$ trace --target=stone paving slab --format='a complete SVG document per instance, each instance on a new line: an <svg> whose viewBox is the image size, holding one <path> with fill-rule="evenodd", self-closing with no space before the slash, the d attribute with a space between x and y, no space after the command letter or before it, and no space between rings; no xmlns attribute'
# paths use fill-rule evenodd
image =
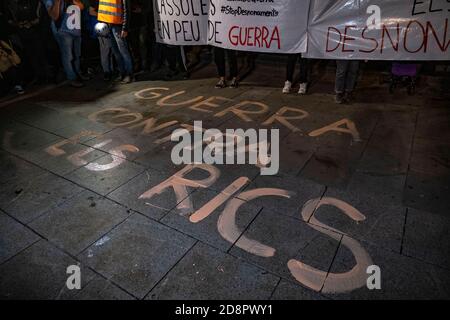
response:
<svg viewBox="0 0 450 320"><path fill-rule="evenodd" d="M317 208L312 217L318 221L308 220L314 224L322 223L354 238L373 243L379 247L394 251L400 254L405 221L406 209L401 206L396 206L383 202L379 198L372 196L330 188L329 187L323 197L329 198L338 199L351 205L365 217L364 221L357 221L353 220L337 207L333 205L324 205Z"/></svg>
<svg viewBox="0 0 450 320"><path fill-rule="evenodd" d="M448 269L450 264L450 258L448 254L450 251L450 218L447 216L443 216L409 208L407 215L402 253L409 256L433 263L442 267Z"/></svg>
<svg viewBox="0 0 450 320"><path fill-rule="evenodd" d="M0 186L0 207L9 214L23 223L27 224L34 220L51 209L65 202L83 191L83 189L67 180L50 173L44 173L35 178L31 177L27 180L19 180Z"/></svg>
<svg viewBox="0 0 450 320"><path fill-rule="evenodd" d="M275 213L280 213L301 219L300 210L306 202L312 199L319 198L323 195L325 188L321 185L312 181L298 177L268 176L259 176L245 189L246 191L261 188L275 188L285 190L290 198L277 196L273 196L258 198L252 201L252 205L263 207Z"/></svg>
<svg viewBox="0 0 450 320"><path fill-rule="evenodd" d="M315 268L322 270L327 271L330 267L339 244L337 241L315 230L305 223L294 218L277 214L272 211L264 209L250 226L243 234L230 251L232 255L239 257L284 278L295 282L296 280L292 275L288 267L288 263L291 259L295 259L303 263L311 265ZM248 239L256 241L268 247L260 248L260 246L248 244Z"/></svg>
<svg viewBox="0 0 450 320"><path fill-rule="evenodd" d="M71 265L76 265L80 266L82 276L81 279L82 288L94 275L91 271L77 261L48 242L44 240L40 240L10 260L0 266L0 295L1 299L50 299L67 298L73 296L73 291L69 291L66 286L67 276L66 269Z"/></svg>
<svg viewBox="0 0 450 320"><path fill-rule="evenodd" d="M223 203L203 220L193 223L190 219L195 212L214 199L221 196L227 199L227 195L204 189L199 189L194 192L188 197L194 207L194 212L188 213L183 210L175 209L168 213L165 217L161 219L161 222L169 226L223 251L228 251L233 245L248 226L259 213L260 208L247 203L243 200L237 199L235 201L242 205L236 215L235 222L236 231L231 234L229 232L229 227L219 227L219 220L224 214L225 205ZM219 228L224 229L222 232L227 233L227 240L219 232ZM180 205L187 205L186 198ZM231 198L227 201L231 201L234 198Z"/></svg>
<svg viewBox="0 0 450 320"><path fill-rule="evenodd" d="M0 210L2 250L0 256L0 297L33 297L53 299L125 299L216 298L247 299L448 298L448 192L449 180L448 163L449 111L443 100L436 103L424 96L409 97L402 93L390 98L385 88L362 83L355 102L349 105L336 105L333 100L331 83L313 85L309 95L283 94L270 73L262 77L254 73L237 89L214 90L215 78L174 81L144 81L122 86L93 81L80 90L59 89L0 109ZM167 140L173 129L183 125L192 125L194 120L202 120L205 128L281 129L280 172L275 176L263 176L255 165L217 165L218 178L207 188L187 187L187 193L177 199L173 187L146 200L138 197L183 170L184 165L173 165L170 153L175 143ZM350 237L382 268L382 291L371 291L365 288L334 294L333 273L350 271L356 260L347 247ZM334 206L326 205L310 209L317 220L302 221L301 209L309 200L335 198L359 210L367 219L357 223ZM82 290L75 292L64 289L68 264L78 264L74 255L83 261ZM266 112L251 115L248 122L233 112L220 112L245 101L261 102L269 106ZM290 126L276 121L268 125L262 124L283 107L302 110L303 119L289 119ZM344 119L353 122L362 141L357 141L348 133L333 131L323 132L323 128ZM175 120L177 125L145 135L143 122L156 117L159 123ZM202 208L214 198L216 207L208 217L196 224L190 221L192 211ZM322 271L317 279L307 280L290 269L303 265ZM228 220L221 216L231 201L242 205L237 212L235 230L228 210ZM250 183L231 196L228 187L240 177L247 177ZM183 177L192 180L207 179L208 171L195 169ZM282 189L289 197L263 196L265 192L275 192L274 188ZM248 104L242 110L257 111L256 105ZM123 108L121 113L111 113L112 108ZM327 225L326 229L316 227L319 221ZM118 151L112 148L125 145L127 149ZM92 135L81 135L81 131L93 131ZM188 199L192 201L192 209L187 210ZM100 145L106 139L113 139L109 144Z"/></svg>
<svg viewBox="0 0 450 320"><path fill-rule="evenodd" d="M0 212L0 264L12 257L21 251L40 239L38 235L34 233L23 225L11 218L1 211Z"/></svg>
<svg viewBox="0 0 450 320"><path fill-rule="evenodd" d="M145 168L135 163L123 159L117 156L107 154L102 157L76 170L65 176L68 179L84 187L103 195L107 195L145 170ZM102 169L102 166L109 166L117 164L119 162L121 164L113 168L116 170L107 170L97 171Z"/></svg>
<svg viewBox="0 0 450 320"><path fill-rule="evenodd" d="M60 247L73 255L77 254L100 238L109 231L127 218L130 214L127 209L107 199L101 197L89 191L86 191L68 201L59 207L53 209L43 216L37 219L30 224L31 228Z"/></svg>
<svg viewBox="0 0 450 320"><path fill-rule="evenodd" d="M27 160L49 171L61 176L67 175L72 172L81 167L86 163L92 162L106 155L106 153L93 148L82 145L73 140L67 139L62 139L53 142L49 145L43 146L38 150L27 156Z"/></svg>
<svg viewBox="0 0 450 320"><path fill-rule="evenodd" d="M257 300L264 300L268 299L278 282L279 278L249 264L241 261L222 252L203 244L198 243L194 248L190 250L168 275L147 295L147 299L158 300L166 299L185 300L238 300L242 299Z"/></svg>
<svg viewBox="0 0 450 320"><path fill-rule="evenodd" d="M152 188L169 178L169 176L155 170L148 169L108 195L109 198L149 217L158 220L165 215L178 204L178 203L172 187L159 194L156 194L149 199L139 199L139 197Z"/></svg>
<svg viewBox="0 0 450 320"><path fill-rule="evenodd" d="M309 289L293 283L282 279L273 294L271 299L276 300L328 300L324 296Z"/></svg>
<svg viewBox="0 0 450 320"><path fill-rule="evenodd" d="M426 300L439 299L449 299L450 295L449 287L450 281L448 270L444 269L404 256L372 246L366 243L362 243L362 245L372 258L374 264L380 267L381 273L381 290L369 290L363 280L362 283L363 287L354 290L350 292L340 294L326 293L322 292L327 296L334 299L422 299ZM354 258L351 251L341 245L330 270L331 273L342 273L347 272L353 268L355 264ZM325 284L325 289L328 284L326 279Z"/></svg>
<svg viewBox="0 0 450 320"><path fill-rule="evenodd" d="M448 195L450 192L450 175L437 175L418 172L411 170L409 170L403 197L404 201L404 205L417 209L431 212L443 215L448 217L450 210L450 203L448 200Z"/></svg>
<svg viewBox="0 0 450 320"><path fill-rule="evenodd" d="M195 240L142 216L136 214L87 249L80 255L80 259L105 277L139 298L143 298L187 252L194 245Z"/></svg>
<svg viewBox="0 0 450 320"><path fill-rule="evenodd" d="M42 169L7 152L0 150L0 184L6 183L12 181L28 180L30 176L35 177L46 172Z"/></svg>
<svg viewBox="0 0 450 320"><path fill-rule="evenodd" d="M86 284L81 290L74 295L68 298L64 297L65 299L82 300L105 300L109 301L114 300L134 300L135 298L107 280L97 275L93 279Z"/></svg>

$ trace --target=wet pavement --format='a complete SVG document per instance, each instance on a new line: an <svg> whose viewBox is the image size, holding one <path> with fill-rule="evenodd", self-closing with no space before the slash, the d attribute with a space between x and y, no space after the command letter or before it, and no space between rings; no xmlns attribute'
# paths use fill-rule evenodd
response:
<svg viewBox="0 0 450 320"><path fill-rule="evenodd" d="M180 81L142 81L124 86L113 86L94 79L83 90L61 87L0 108L0 298L81 299L413 299L450 298L450 168L450 112L448 96L425 87L412 97L401 90L392 95L370 75L363 75L355 101L349 105L335 105L329 79L318 79L307 96L281 94L283 68L263 67L247 77L238 89L214 89L213 68L209 66L193 74L193 79ZM170 135L177 128L192 126L195 120L203 120L203 128L234 129L280 129L280 172L275 176L262 176L259 166L249 165L184 166L172 164ZM69 265L81 266L82 290L69 290L66 285ZM377 265L381 272L381 289L369 290L367 266ZM188 186L182 184L187 180L196 182Z"/></svg>

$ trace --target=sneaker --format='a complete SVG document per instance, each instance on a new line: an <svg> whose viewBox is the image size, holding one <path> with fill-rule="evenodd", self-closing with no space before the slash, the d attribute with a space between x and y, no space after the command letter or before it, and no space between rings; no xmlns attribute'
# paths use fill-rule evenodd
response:
<svg viewBox="0 0 450 320"><path fill-rule="evenodd" d="M133 82L133 80L132 76L128 75L127 74L124 78L123 76L123 80L122 78L121 84L128 84Z"/></svg>
<svg viewBox="0 0 450 320"><path fill-rule="evenodd" d="M231 83L230 86L232 88L238 88L238 82L236 78L233 78Z"/></svg>
<svg viewBox="0 0 450 320"><path fill-rule="evenodd" d="M118 77L117 75L115 79L114 77L114 82L120 82L125 78L121 75L118 75Z"/></svg>
<svg viewBox="0 0 450 320"><path fill-rule="evenodd" d="M70 86L74 87L75 88L79 88L84 87L84 83L78 80L74 80L70 82Z"/></svg>
<svg viewBox="0 0 450 320"><path fill-rule="evenodd" d="M111 73L107 73L109 72L105 73L104 72L103 80L106 82L110 82L112 80L112 76Z"/></svg>
<svg viewBox="0 0 450 320"><path fill-rule="evenodd" d="M345 103L344 102L344 94L342 93L336 93L335 98L335 102L339 104Z"/></svg>
<svg viewBox="0 0 450 320"><path fill-rule="evenodd" d="M301 83L300 86L298 93L298 94L305 95L307 91L307 83Z"/></svg>
<svg viewBox="0 0 450 320"><path fill-rule="evenodd" d="M287 94L290 93L292 87L292 83L290 81L286 81L284 86L283 91L282 89L283 94Z"/></svg>
<svg viewBox="0 0 450 320"><path fill-rule="evenodd" d="M21 95L25 93L25 92L22 86L20 85L16 85L14 88L15 92L19 95Z"/></svg>
<svg viewBox="0 0 450 320"><path fill-rule="evenodd" d="M215 88L220 89L226 88L227 87L226 82L225 80L221 79L220 79L218 83L215 86Z"/></svg>

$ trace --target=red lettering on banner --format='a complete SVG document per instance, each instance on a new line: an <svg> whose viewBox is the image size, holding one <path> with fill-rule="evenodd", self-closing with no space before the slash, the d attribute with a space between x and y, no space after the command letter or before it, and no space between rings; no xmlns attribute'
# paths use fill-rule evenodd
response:
<svg viewBox="0 0 450 320"><path fill-rule="evenodd" d="M425 28L423 26L419 21L413 20L412 20L407 25L404 37L404 48L407 52L412 53L416 53L420 51L420 50L424 48L424 52L426 52L426 47L425 47L427 35L426 34ZM421 46L417 49L415 51L411 51L407 46L408 33L410 32L411 26L414 22L415 23L422 29L422 33L423 39L421 42Z"/></svg>
<svg viewBox="0 0 450 320"><path fill-rule="evenodd" d="M342 47L342 52L354 52L354 50L352 49L345 49L346 42L348 41L352 41L356 40L356 38L348 36L348 29L355 28L356 30L357 26L353 25L348 25L350 26L346 26L345 28Z"/></svg>
<svg viewBox="0 0 450 320"><path fill-rule="evenodd" d="M230 42L233 46L256 47L271 49L274 43L279 50L281 49L281 40L279 31L278 27L274 27L272 31L270 29L264 26L260 27L244 27L234 26L230 28L228 37Z"/></svg>
<svg viewBox="0 0 450 320"><path fill-rule="evenodd" d="M333 52L339 48L342 39L342 35L341 33L337 28L333 27L328 27L327 36L326 48L326 52ZM335 32L339 34L339 41L337 42L337 46L333 49L329 49L330 30L334 30Z"/></svg>
<svg viewBox="0 0 450 320"><path fill-rule="evenodd" d="M368 27L364 27L361 32L356 25L346 25L339 29L335 27L328 27L326 43L326 53L340 52L345 53L349 53L357 51L369 54L374 53L385 54L387 50L394 53L405 52L413 54L422 53L426 53L431 50L447 52L450 45L449 19L447 17L443 25L438 26L431 21L425 21L411 20L403 26L398 22L391 24L382 24L380 28L372 31Z"/></svg>

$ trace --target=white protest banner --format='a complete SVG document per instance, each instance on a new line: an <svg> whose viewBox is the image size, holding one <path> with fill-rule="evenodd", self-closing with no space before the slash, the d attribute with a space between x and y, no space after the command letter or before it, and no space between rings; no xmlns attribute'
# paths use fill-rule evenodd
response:
<svg viewBox="0 0 450 320"><path fill-rule="evenodd" d="M174 45L207 45L208 21L209 10L210 4L210 0L153 0L154 7L155 33L157 41L162 43Z"/></svg>
<svg viewBox="0 0 450 320"><path fill-rule="evenodd" d="M298 53L305 52L307 48L307 31L309 0L211 0L209 20L208 43L215 46L231 49L245 51L280 53Z"/></svg>
<svg viewBox="0 0 450 320"><path fill-rule="evenodd" d="M450 60L449 48L450 44L450 0L311 0L308 28L309 40L307 57L313 58L338 59L386 60Z"/></svg>

